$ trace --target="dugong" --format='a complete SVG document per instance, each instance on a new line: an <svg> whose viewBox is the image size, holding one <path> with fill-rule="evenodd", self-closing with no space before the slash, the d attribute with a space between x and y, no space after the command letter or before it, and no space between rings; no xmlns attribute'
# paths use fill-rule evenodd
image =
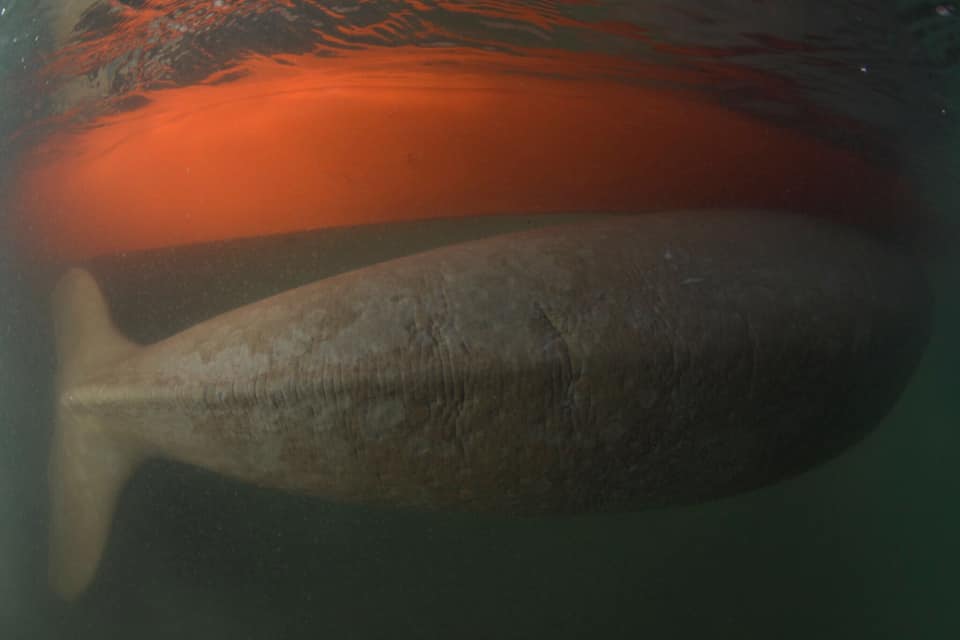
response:
<svg viewBox="0 0 960 640"><path fill-rule="evenodd" d="M57 285L52 301L58 358L56 422L49 467L51 496L50 581L65 599L80 595L94 578L106 542L118 494L139 463L153 455L183 461L248 483L339 500L423 508L559 514L698 501L763 486L829 458L861 437L889 411L913 371L928 338L932 299L921 269L909 256L859 232L809 217L763 211L684 211L606 217L468 241L382 262L287 291L212 318L147 347L120 336L97 284L88 272L72 268Z"/></svg>

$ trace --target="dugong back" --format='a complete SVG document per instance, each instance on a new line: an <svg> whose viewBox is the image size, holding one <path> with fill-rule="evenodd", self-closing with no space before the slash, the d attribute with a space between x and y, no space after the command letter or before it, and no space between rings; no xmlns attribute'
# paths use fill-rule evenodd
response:
<svg viewBox="0 0 960 640"><path fill-rule="evenodd" d="M707 212L654 214L548 228L457 245L375 265L276 296L199 325L146 353L137 370L163 370L168 385L173 375L191 434L169 454L250 482L344 499L433 507L534 512L562 512L701 499L763 485L829 457L857 439L887 411L900 392L925 343L930 302L921 274L908 259L868 238L821 221L771 213ZM144 395L158 382L147 379Z"/></svg>
<svg viewBox="0 0 960 640"><path fill-rule="evenodd" d="M899 395L927 340L931 301L923 277L912 260L865 236L812 219L766 212L712 211L651 214L568 224L459 244L370 266L283 293L214 318L148 347L131 344L113 328L105 300L89 273L73 269L63 278L53 298L59 358L57 419L50 458L50 581L65 598L81 594L96 572L119 491L141 459L168 456L249 482L338 499L424 507L532 512L566 512L700 500L766 484L836 454L875 425Z"/></svg>

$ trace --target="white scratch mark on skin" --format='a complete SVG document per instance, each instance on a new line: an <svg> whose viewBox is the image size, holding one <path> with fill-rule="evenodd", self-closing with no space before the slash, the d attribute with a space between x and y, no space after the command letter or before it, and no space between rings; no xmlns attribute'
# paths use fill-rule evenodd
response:
<svg viewBox="0 0 960 640"><path fill-rule="evenodd" d="M241 345L223 347L214 355L206 359L198 352L185 354L183 358L161 363L159 368L161 373L172 377L188 377L192 375L201 375L207 379L230 379L235 377L238 371L261 371L266 369L269 363L269 355L262 353L255 353L248 345Z"/></svg>

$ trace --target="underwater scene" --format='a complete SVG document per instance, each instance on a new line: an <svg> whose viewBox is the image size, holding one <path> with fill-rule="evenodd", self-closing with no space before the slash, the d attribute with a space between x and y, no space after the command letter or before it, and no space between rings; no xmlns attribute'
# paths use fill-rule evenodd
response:
<svg viewBox="0 0 960 640"><path fill-rule="evenodd" d="M960 483L957 387L960 165L960 3L907 0L534 0L0 0L0 638L953 638L960 633L954 610L960 519L951 507Z"/></svg>

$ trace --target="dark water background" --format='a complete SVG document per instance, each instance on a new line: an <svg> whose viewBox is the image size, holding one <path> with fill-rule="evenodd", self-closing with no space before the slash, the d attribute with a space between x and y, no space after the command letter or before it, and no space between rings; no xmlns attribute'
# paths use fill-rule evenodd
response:
<svg viewBox="0 0 960 640"><path fill-rule="evenodd" d="M945 222L944 240L926 252L939 295L937 330L921 368L896 409L872 436L843 457L793 480L752 493L699 506L567 519L507 519L460 515L398 513L329 504L245 487L173 464L153 463L136 476L122 500L99 582L77 605L65 606L47 594L45 584L45 449L49 431L53 358L42 293L30 285L8 240L0 244L0 638L447 638L584 638L959 638L960 625L954 612L960 557L954 542L960 537L957 373L960 266L951 253L959 190L955 109L960 110L960 13L949 3L805 2L704 2L571 4L568 15L590 21L601 12L641 28L642 38L567 27L524 29L522 18L478 19L457 3L422 3L435 8L402 24L390 21L399 3L340 3L343 14L374 28L367 37L377 45L431 38L520 48L552 38L567 48L595 48L662 64L704 68L703 89L749 109L814 131L810 105L855 119L877 131L875 152L895 156ZM107 16L90 16L88 68L60 71L90 79L109 67L113 85L79 117L131 106L126 99L144 89L194 82L249 51L268 52L315 45L323 17L319 2L250 2L206 31L170 36L203 17L190 12L208 3L168 3L167 36L154 38L155 48L132 63L124 39L138 34ZM0 0L0 125L9 133L61 108L48 79L51 16L23 1ZM182 277L151 302L161 314L182 315L204 283ZM753 85L726 67L764 70L790 82ZM0 165L15 162L16 140L4 143ZM550 10L553 3L492 3ZM120 300L123 278L114 278L114 295ZM244 290L240 279L220 286ZM121 2L133 12L144 2Z"/></svg>

